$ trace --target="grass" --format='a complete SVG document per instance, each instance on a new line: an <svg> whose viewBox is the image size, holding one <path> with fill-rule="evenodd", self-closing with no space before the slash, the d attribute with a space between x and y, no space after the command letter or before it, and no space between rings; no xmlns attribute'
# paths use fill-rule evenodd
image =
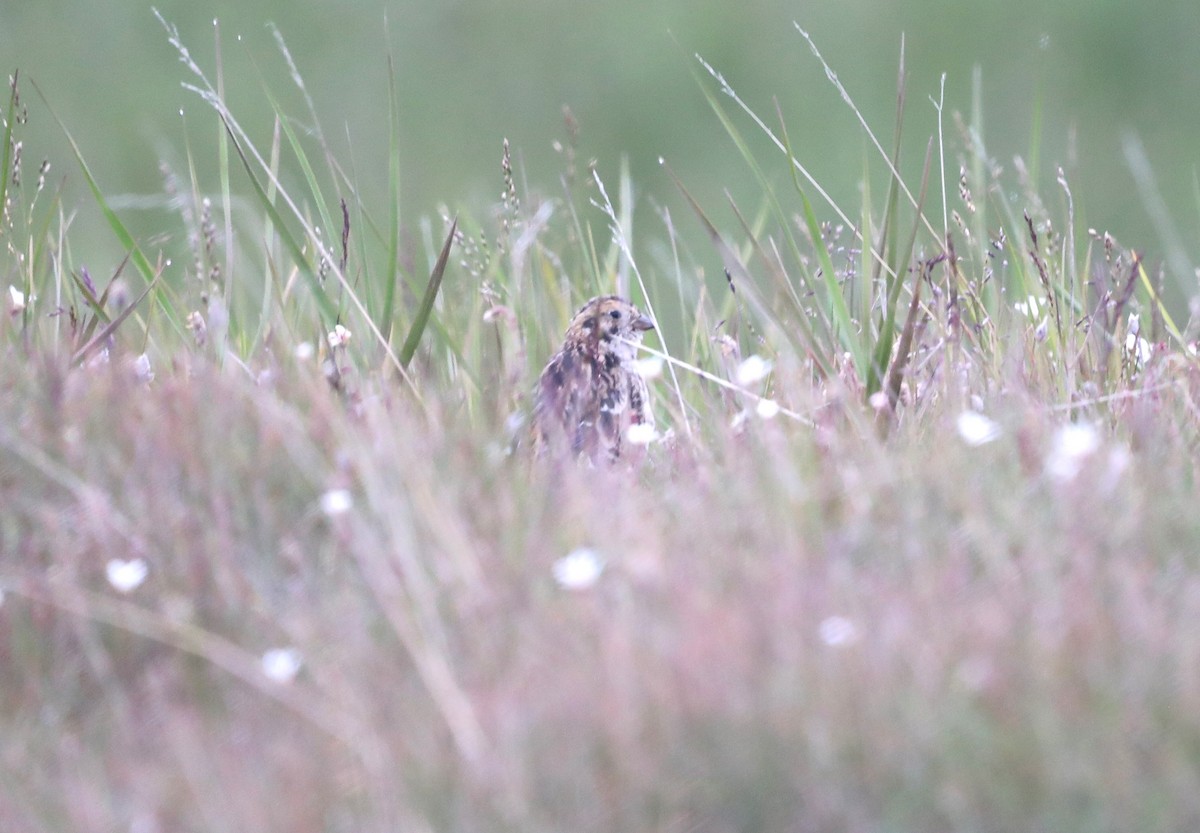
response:
<svg viewBox="0 0 1200 833"><path fill-rule="evenodd" d="M720 76L698 64L702 87L764 193L760 206L699 206L680 182L682 214L634 206L629 178L569 177L556 198L523 191L506 149L502 204L403 227L397 203L376 212L359 201L352 172L324 150L315 111L299 120L279 109L273 137L256 145L170 27L192 85L218 117L215 152L226 163L215 191L188 172L171 172L183 253L160 256L129 236L78 158L134 268L94 280L70 246L70 211L7 145L3 272L10 312L0 321L0 798L0 826L7 830L528 830L1181 831L1200 823L1200 531L1194 517L1200 376L1188 340L1162 306L1154 262L1078 225L1068 183L1052 196L1010 183L970 123L954 120L932 139L922 182L900 182L901 130L864 172L866 200L853 212L828 203L789 146L783 113L769 127ZM591 294L618 289L655 314L666 372L653 383L663 436L637 470L541 465L527 453L528 390L574 308ZM742 137L744 128L767 131L796 177L775 180ZM554 570L569 553L601 568L596 580L564 587ZM18 142L24 108L15 82L5 124ZM692 251L676 229L696 223L714 248ZM943 211L929 210L930 193L950 194Z"/></svg>

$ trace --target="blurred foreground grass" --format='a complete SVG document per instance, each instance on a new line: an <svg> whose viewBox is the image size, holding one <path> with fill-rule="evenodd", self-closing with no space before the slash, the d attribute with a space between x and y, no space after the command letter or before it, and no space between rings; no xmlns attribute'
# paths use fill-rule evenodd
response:
<svg viewBox="0 0 1200 833"><path fill-rule="evenodd" d="M905 186L886 174L850 213L822 201L801 174L785 193L763 178L761 204L734 208L732 231L707 206L634 214L628 176L610 184L580 168L555 198L524 192L506 160L500 206L426 222L419 239L401 239L394 206L369 207L315 132L297 135L280 109L274 146L254 148L200 66L192 79L225 125L220 182L201 184L184 169L167 176L194 257L171 265L141 245L116 277L84 273L52 189L39 184L31 148L7 186L3 279L9 311L0 323L0 827L6 830L932 830L1181 831L1200 825L1200 534L1194 510L1199 379L1189 331L1159 305L1155 264L1075 225L1067 181L1054 199L1001 186L969 124L946 123L947 163ZM653 384L664 433L637 471L546 465L530 459L523 440L528 388L575 305L614 287L655 311L668 363ZM718 76L700 82L738 149L753 126ZM445 237L456 243L427 325L418 312ZM685 221L709 230L714 249L689 252L674 232ZM633 231L659 240L649 261L628 258ZM924 210L924 193L945 187L951 199L944 219ZM19 139L21 104L8 108L6 123Z"/></svg>

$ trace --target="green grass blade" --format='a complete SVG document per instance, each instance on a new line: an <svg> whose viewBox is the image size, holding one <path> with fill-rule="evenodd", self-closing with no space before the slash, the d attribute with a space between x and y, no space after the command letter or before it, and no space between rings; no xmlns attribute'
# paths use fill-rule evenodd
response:
<svg viewBox="0 0 1200 833"><path fill-rule="evenodd" d="M888 294L890 295L894 285L900 281L899 265L907 261L894 259L895 251L890 252L891 233L895 223L898 201L902 183L896 173L899 169L906 95L906 80L904 39L902 36L898 74L896 124L893 139L893 148L889 169L888 186L883 217L875 250L883 254L883 259L874 261L873 272L873 283L879 280L885 260L890 267L887 278ZM918 205L918 218L921 210Z"/></svg>
<svg viewBox="0 0 1200 833"><path fill-rule="evenodd" d="M317 208L325 234L333 234L341 227L340 223L336 224L322 193L315 172L301 143L287 116L269 91L263 90L278 118L280 127L296 161L299 165L306 184ZM333 238L329 238L329 249L333 248Z"/></svg>
<svg viewBox="0 0 1200 833"><path fill-rule="evenodd" d="M18 97L18 72L14 72L10 87L10 99L6 112L3 145L0 149L0 207L5 206L7 198L7 191L10 179L9 174L11 170L13 146L12 137L14 130ZM0 236L3 235L5 227L0 223Z"/></svg>
<svg viewBox="0 0 1200 833"><path fill-rule="evenodd" d="M1181 348L1187 349L1187 341L1183 334L1175 323L1167 308L1163 302L1160 295L1155 289L1144 268L1143 261L1139 259L1136 265L1139 278L1150 299L1153 306L1160 316L1167 331Z"/></svg>
<svg viewBox="0 0 1200 833"><path fill-rule="evenodd" d="M886 387L889 408L889 412L894 413L900 397L903 378L911 353L912 345L917 322L920 317L920 297L924 275L918 274L914 282L912 297L910 302L906 321L896 348L895 359L889 371Z"/></svg>
<svg viewBox="0 0 1200 833"><path fill-rule="evenodd" d="M218 112L225 125L229 140L242 163L259 204L269 217L276 231L308 285L312 295L318 305L322 317L323 327L327 329L337 321L337 310L321 284L319 277L305 256L299 242L288 229L280 212L255 175L249 160L226 118L223 112Z"/></svg>
<svg viewBox="0 0 1200 833"><path fill-rule="evenodd" d="M398 281L400 213L399 122L394 60L389 51L388 60L389 121L388 205L389 209L389 222L386 265L384 273L384 298L378 326L390 343L393 324L395 298Z"/></svg>
<svg viewBox="0 0 1200 833"><path fill-rule="evenodd" d="M800 338L796 339L791 327L785 328L785 336L797 347L810 354L822 374L827 376L834 374L833 366L825 348L825 343L821 342L814 331L812 321L794 287L788 279L782 264L772 259L761 245L758 234L748 222L727 191L727 199L755 254L763 263L766 270L775 280L791 305L799 331ZM762 316L766 313L758 293L751 284L749 297ZM816 306L817 319L827 330L828 324L820 307ZM738 291L747 289L743 285Z"/></svg>
<svg viewBox="0 0 1200 833"><path fill-rule="evenodd" d="M114 283L123 271L129 260L129 255L127 254L115 271L104 291L97 297L82 279L74 271L69 274L88 307L93 311L93 315L84 326L78 340L86 342L100 322L109 323L110 317L105 307L108 295Z"/></svg>
<svg viewBox="0 0 1200 833"><path fill-rule="evenodd" d="M398 358L402 367L406 369L414 354L431 315L436 298L442 282L457 228L457 217L452 223L441 251L432 271L426 290Z"/></svg>
<svg viewBox="0 0 1200 833"><path fill-rule="evenodd" d="M127 306L102 330L72 356L72 366L78 366L100 345L111 336L151 292L157 284L159 276L155 275L140 295L131 303Z"/></svg>
<svg viewBox="0 0 1200 833"><path fill-rule="evenodd" d="M670 167L664 164L664 168L684 197L700 221L706 234L721 258L725 270L739 281L749 283L749 273L739 256L729 244L725 241L720 232L697 201L674 173Z"/></svg>
<svg viewBox="0 0 1200 833"><path fill-rule="evenodd" d="M805 284L810 285L811 279L795 237L791 231L791 225L765 173L762 169L746 141L716 96L693 65L692 72L695 80L725 131L754 175L757 182L767 197Z"/></svg>
<svg viewBox="0 0 1200 833"><path fill-rule="evenodd" d="M66 137L87 184L106 221L128 254L131 261L148 284L156 282L155 270L127 228L109 204L92 173L75 139L42 92L34 82L35 90Z"/></svg>
<svg viewBox="0 0 1200 833"><path fill-rule="evenodd" d="M866 391L868 396L880 389L882 378L891 360L896 319L900 293L904 283L897 268L897 276L890 281L884 308L884 318L872 363L869 372ZM932 159L933 141L932 136L928 142L920 191L918 198L913 228L904 249L900 251L895 265L911 262L917 238L922 225L921 214L927 196L928 184ZM898 354L896 358L897 363L904 360L904 355ZM915 313L909 312L909 323L915 319ZM914 296L918 290L914 286ZM919 283L919 275L915 282Z"/></svg>
<svg viewBox="0 0 1200 833"><path fill-rule="evenodd" d="M832 321L836 338L851 355L859 379L865 379L867 366L867 351L862 337L856 336L842 288L838 283L831 256L821 236L819 223L807 194L799 179L795 165L788 165L793 185L802 203L802 215L816 251L821 269L826 299L826 312ZM788 159L795 159L785 123L781 120L781 133Z"/></svg>

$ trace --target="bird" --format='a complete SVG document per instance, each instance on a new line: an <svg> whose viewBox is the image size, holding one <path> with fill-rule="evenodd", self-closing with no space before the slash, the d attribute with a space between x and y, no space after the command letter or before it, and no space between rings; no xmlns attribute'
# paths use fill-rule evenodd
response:
<svg viewBox="0 0 1200 833"><path fill-rule="evenodd" d="M536 384L533 415L534 443L538 456L566 453L594 464L618 462L622 455L628 428L635 425L644 426L642 436L653 435L654 421L646 381L634 365L637 349L646 332L655 328L655 322L622 297L613 294L591 298L576 314L567 329L562 347L547 363Z"/></svg>

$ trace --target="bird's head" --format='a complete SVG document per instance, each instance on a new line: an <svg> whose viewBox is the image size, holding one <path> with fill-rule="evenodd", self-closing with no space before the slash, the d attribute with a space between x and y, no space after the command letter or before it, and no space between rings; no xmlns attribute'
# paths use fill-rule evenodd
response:
<svg viewBox="0 0 1200 833"><path fill-rule="evenodd" d="M636 344L640 343L645 332L655 328L653 320L639 311L634 305L619 296L609 295L594 298L586 303L574 317L567 332L567 342L594 344L599 351L617 353L622 360L632 359L636 352Z"/></svg>

